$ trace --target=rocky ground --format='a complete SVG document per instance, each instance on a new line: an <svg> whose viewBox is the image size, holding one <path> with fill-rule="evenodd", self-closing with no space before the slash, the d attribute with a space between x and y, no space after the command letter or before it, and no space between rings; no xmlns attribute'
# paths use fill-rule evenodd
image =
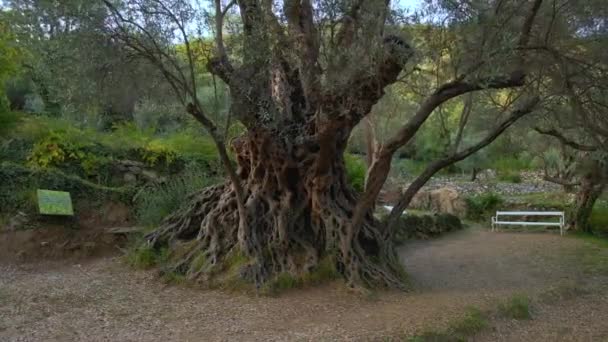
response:
<svg viewBox="0 0 608 342"><path fill-rule="evenodd" d="M469 229L434 240L413 242L401 248L400 255L411 277L412 289L409 293L381 293L365 297L346 292L338 282L314 288L293 290L276 297L259 297L203 290L186 286L166 286L157 278L154 271L133 271L114 257L102 257L86 261L21 263L0 261L0 340L6 341L335 341L401 340L427 329L440 329L471 306L493 311L498 302L516 293L524 293L532 297L532 320L522 321L494 318L486 329L470 339L482 341L598 341L608 340L608 306L606 268L608 249L588 245L586 241L547 233L490 233L482 229ZM552 295L554 288L572 289L570 296Z"/></svg>
<svg viewBox="0 0 608 342"><path fill-rule="evenodd" d="M422 190L433 190L447 187L455 189L460 193L464 195L471 195L489 192L493 192L505 196L523 195L535 193L549 193L561 190L561 186L550 182L544 181L539 173L531 172L521 172L521 183L502 182L497 180L496 176L489 176L481 177L476 181L470 181L469 177L451 176L435 176L428 182Z"/></svg>

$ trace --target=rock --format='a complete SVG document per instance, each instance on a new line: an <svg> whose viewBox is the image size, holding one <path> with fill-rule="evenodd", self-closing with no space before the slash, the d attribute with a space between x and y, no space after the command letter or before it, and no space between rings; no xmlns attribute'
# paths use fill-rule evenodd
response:
<svg viewBox="0 0 608 342"><path fill-rule="evenodd" d="M422 191L415 195L410 205L411 208L423 210L429 210L441 213L447 213L455 215L464 215L466 208L465 201L456 189L447 187L439 189L427 191Z"/></svg>
<svg viewBox="0 0 608 342"><path fill-rule="evenodd" d="M131 166L128 168L128 172L135 174L139 174L144 170L140 167L136 166Z"/></svg>
<svg viewBox="0 0 608 342"><path fill-rule="evenodd" d="M30 220L27 214L23 213L25 212L18 211L14 216L10 218L8 223L6 227L6 230L11 231L13 231L24 227Z"/></svg>
<svg viewBox="0 0 608 342"><path fill-rule="evenodd" d="M141 175L151 181L155 181L160 179L160 178L156 172L149 170L143 170L141 173Z"/></svg>
<svg viewBox="0 0 608 342"><path fill-rule="evenodd" d="M132 173L126 173L123 175L123 179L125 182L132 183L133 183L137 181L137 176Z"/></svg>
<svg viewBox="0 0 608 342"><path fill-rule="evenodd" d="M496 172L494 170L490 169L487 169L482 171L477 174L477 179L479 179L481 181L489 181L494 180L497 176Z"/></svg>

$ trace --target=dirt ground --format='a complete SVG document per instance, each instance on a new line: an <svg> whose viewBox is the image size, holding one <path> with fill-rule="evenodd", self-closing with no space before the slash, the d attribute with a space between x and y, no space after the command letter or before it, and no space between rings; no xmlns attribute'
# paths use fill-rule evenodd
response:
<svg viewBox="0 0 608 342"><path fill-rule="evenodd" d="M581 258L590 263L587 242L550 233L492 233L479 229L470 229L435 240L413 242L400 248L400 255L411 277L412 291L408 293L382 293L365 298L346 291L337 283L314 288L293 290L276 297L257 297L162 284L153 271L133 271L116 257L103 256L85 261L63 260L29 263L0 260L0 341L344 341L398 340L426 329L439 329L464 313L469 305L485 310L494 310L498 302L516 293L524 293L537 300L532 301L532 320L518 321L501 318L492 319L488 328L471 339L477 341L608 341L608 279L595 269L581 266ZM597 249L592 260L608 255L608 249ZM552 292L555 288L569 291Z"/></svg>

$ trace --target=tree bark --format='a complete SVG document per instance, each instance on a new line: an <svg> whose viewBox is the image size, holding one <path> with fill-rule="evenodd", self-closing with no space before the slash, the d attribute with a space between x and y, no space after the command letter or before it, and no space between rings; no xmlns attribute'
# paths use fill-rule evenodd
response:
<svg viewBox="0 0 608 342"><path fill-rule="evenodd" d="M608 177L605 173L606 170L597 161L588 161L588 168L581 178L579 189L576 195L574 206L570 222L570 226L575 230L590 233L592 232L592 228L590 224L590 220L594 205L605 189L608 182Z"/></svg>
<svg viewBox="0 0 608 342"><path fill-rule="evenodd" d="M244 255L247 260L238 268L238 275L259 287L273 280L277 275L287 273L297 278L315 270L322 260L329 259L351 286L386 286L394 288L405 288L401 268L391 242L371 213L367 213L361 232L351 239L347 227L357 200L356 192L347 184L341 150L336 151L337 158L327 160L305 146L291 145L279 139L272 132L261 129L251 131L232 143L238 166L238 175L243 185L246 220L250 229L239 231L236 194L230 183L213 186L192 195L187 205L166 219L158 229L146 237L149 243L157 248L168 246L171 251L172 270L184 274L189 278L211 282L218 281L227 268L226 263L233 255Z"/></svg>

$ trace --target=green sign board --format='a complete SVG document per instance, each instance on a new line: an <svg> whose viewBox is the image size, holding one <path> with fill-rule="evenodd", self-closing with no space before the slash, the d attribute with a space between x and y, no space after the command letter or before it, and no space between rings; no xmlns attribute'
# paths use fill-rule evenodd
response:
<svg viewBox="0 0 608 342"><path fill-rule="evenodd" d="M38 189L37 192L39 211L41 214L50 215L59 215L72 216L74 215L71 198L68 192L55 191Z"/></svg>

